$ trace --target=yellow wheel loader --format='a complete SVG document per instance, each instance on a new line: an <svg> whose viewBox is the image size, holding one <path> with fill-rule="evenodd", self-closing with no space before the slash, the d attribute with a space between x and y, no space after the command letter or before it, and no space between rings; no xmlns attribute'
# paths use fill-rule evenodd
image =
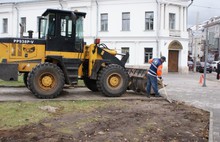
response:
<svg viewBox="0 0 220 142"><path fill-rule="evenodd" d="M39 21L39 34L38 39L26 38L0 38L0 79L5 80L17 80L18 76L18 72L23 74L25 86L37 97L44 99L54 98L60 95L65 84L76 85L79 79L83 79L86 86L92 91L101 91L105 96L114 97L121 96L129 88L135 91L145 90L146 80L142 79L146 71L147 70L137 73L138 69L126 69L125 64L129 56L128 53L124 55L120 61L117 57L116 59L117 52L108 48L105 44L100 44L99 39L95 40L94 44L89 45L85 45L83 34L83 20L86 15L86 13L74 11L69 11L53 9L47 9L42 15Z"/></svg>

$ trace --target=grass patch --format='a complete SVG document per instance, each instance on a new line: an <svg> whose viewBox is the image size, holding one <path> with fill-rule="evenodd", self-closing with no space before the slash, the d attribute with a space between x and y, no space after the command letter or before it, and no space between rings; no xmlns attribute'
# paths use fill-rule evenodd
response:
<svg viewBox="0 0 220 142"><path fill-rule="evenodd" d="M85 86L84 81L80 79L79 78L77 86Z"/></svg>
<svg viewBox="0 0 220 142"><path fill-rule="evenodd" d="M38 101L36 102L0 102L0 130L5 129L10 129L21 126L26 125L33 123L36 123L46 118L49 118L54 117L61 114L71 112L71 113L86 112L84 113L89 112L101 107L107 107L111 104L111 105L115 105L120 104L120 101L111 101L111 103L107 101ZM56 113L52 113L45 110L39 108L45 106L49 106L58 108L58 110Z"/></svg>
<svg viewBox="0 0 220 142"><path fill-rule="evenodd" d="M18 77L18 81L5 81L0 79L0 86L11 86L9 87L13 86L11 87L25 86L23 80L23 75L19 76Z"/></svg>

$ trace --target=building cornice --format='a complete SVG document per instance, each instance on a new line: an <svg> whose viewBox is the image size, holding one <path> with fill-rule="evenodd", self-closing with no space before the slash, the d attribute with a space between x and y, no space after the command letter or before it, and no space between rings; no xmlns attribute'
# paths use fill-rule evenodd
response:
<svg viewBox="0 0 220 142"><path fill-rule="evenodd" d="M181 6L188 7L189 3L191 0L160 0L160 3L169 4L167 5Z"/></svg>
<svg viewBox="0 0 220 142"><path fill-rule="evenodd" d="M209 20L206 25L202 26L205 28L211 27L216 25L220 25L220 20L216 21L209 23Z"/></svg>
<svg viewBox="0 0 220 142"><path fill-rule="evenodd" d="M16 4L18 4L16 5L21 4L28 4L39 3L52 2L59 2L59 0L26 0L28 1L24 1L10 2L0 2L0 5L8 5L13 4L11 5Z"/></svg>
<svg viewBox="0 0 220 142"><path fill-rule="evenodd" d="M110 39L116 41L133 41L131 42L140 41L145 41L143 42L150 41L154 41L155 43L156 39L156 36L128 36L130 37L126 36L100 36L99 38L102 40L100 41ZM159 36L159 41L162 40L174 40L185 41L189 41L189 38L175 37L171 37ZM85 38L94 38L94 36L85 36Z"/></svg>

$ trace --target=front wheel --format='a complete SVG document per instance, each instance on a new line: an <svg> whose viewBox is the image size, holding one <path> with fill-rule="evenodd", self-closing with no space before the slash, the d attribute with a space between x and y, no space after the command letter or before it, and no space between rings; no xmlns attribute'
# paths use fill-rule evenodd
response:
<svg viewBox="0 0 220 142"><path fill-rule="evenodd" d="M48 99L56 97L60 94L63 88L64 84L64 76L63 72L59 67L54 64L50 63L43 63L45 64L40 64L35 67L29 74L27 80L28 87L29 87L32 92L36 97L44 99Z"/></svg>
<svg viewBox="0 0 220 142"><path fill-rule="evenodd" d="M105 96L112 97L118 97L122 95L122 94L126 92L128 85L128 74L126 70L122 67L119 65L115 64L111 64L101 70L98 76L97 85L98 88L100 92L102 92Z"/></svg>

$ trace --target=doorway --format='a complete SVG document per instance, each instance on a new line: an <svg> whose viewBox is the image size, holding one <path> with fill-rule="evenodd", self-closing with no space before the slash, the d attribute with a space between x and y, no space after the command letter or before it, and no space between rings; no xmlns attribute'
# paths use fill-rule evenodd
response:
<svg viewBox="0 0 220 142"><path fill-rule="evenodd" d="M179 51L177 50L169 50L168 63L168 72L178 72L178 63Z"/></svg>

